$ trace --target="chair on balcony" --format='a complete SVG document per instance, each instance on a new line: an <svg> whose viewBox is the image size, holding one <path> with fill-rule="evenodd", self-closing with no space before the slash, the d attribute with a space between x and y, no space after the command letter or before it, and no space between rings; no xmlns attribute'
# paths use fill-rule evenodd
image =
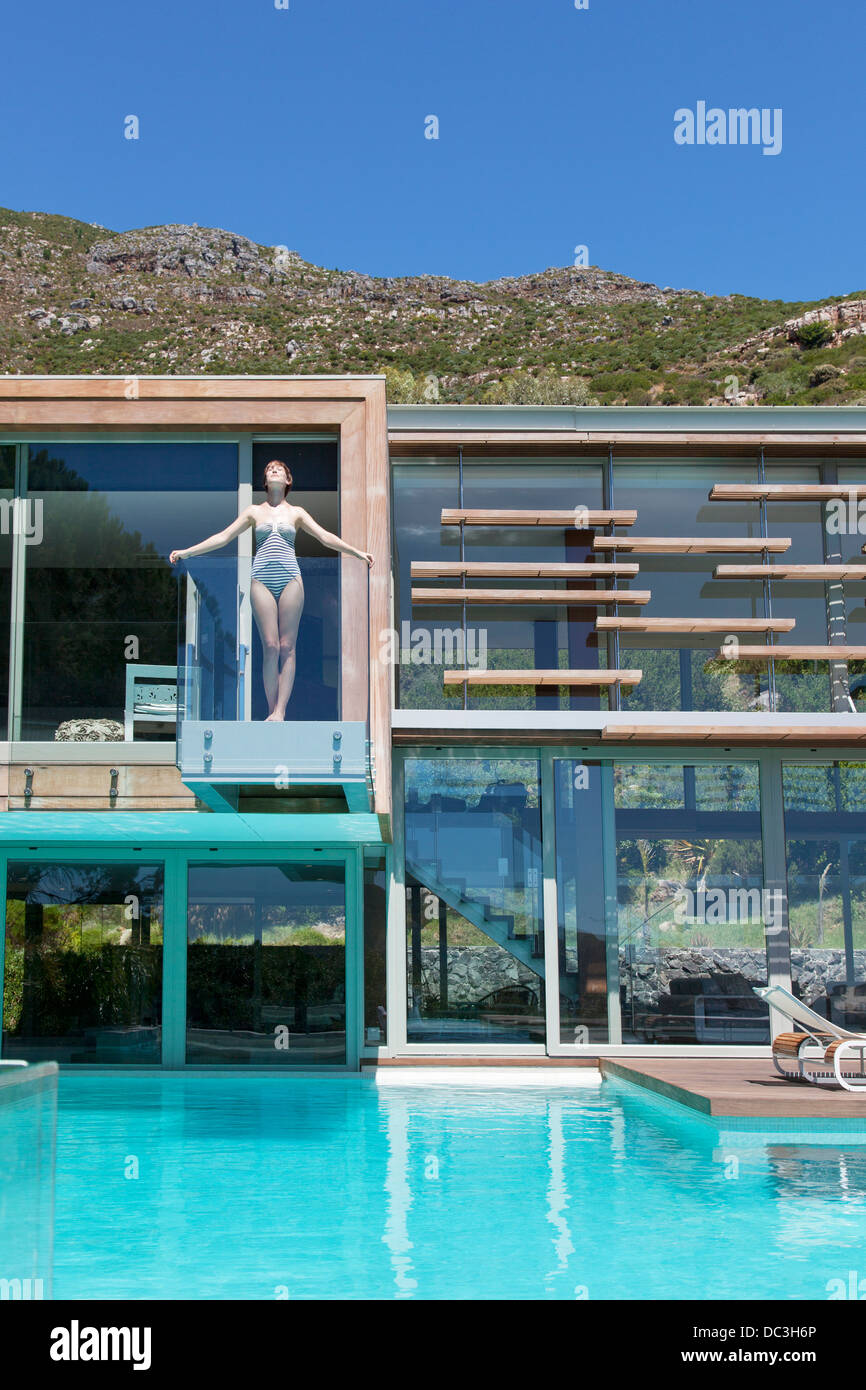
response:
<svg viewBox="0 0 866 1390"><path fill-rule="evenodd" d="M124 721L124 741L133 741L136 722L175 724L177 719L177 694L178 678L176 666L127 664Z"/></svg>

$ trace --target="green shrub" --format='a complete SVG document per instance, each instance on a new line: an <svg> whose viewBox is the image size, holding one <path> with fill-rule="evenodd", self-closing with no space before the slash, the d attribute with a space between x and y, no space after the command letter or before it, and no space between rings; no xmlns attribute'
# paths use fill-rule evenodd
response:
<svg viewBox="0 0 866 1390"><path fill-rule="evenodd" d="M832 341L834 334L834 329L828 322L819 320L801 325L796 331L796 339L803 348L812 349L825 346Z"/></svg>

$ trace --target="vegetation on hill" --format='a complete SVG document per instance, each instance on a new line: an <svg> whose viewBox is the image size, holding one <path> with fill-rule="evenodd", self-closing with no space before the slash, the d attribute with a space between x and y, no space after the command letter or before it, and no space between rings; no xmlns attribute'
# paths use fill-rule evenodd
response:
<svg viewBox="0 0 866 1390"><path fill-rule="evenodd" d="M866 300L854 295L814 303L773 301L663 288L593 267L568 267L478 284L438 276L378 277L315 266L284 247L263 247L228 231L173 225L118 233L57 215L0 210L0 371L7 373L299 374L385 372L391 400L547 404L821 404L866 403Z"/></svg>

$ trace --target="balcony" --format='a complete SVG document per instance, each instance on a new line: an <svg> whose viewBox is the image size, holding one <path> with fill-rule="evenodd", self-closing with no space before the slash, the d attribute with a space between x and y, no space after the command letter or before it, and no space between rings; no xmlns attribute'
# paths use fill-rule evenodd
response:
<svg viewBox="0 0 866 1390"><path fill-rule="evenodd" d="M250 560L231 556L207 555L183 562L179 576L177 764L185 784L214 810L367 812L373 809L373 767L369 726L368 581L366 569L358 560L333 557L306 557L303 564L305 599L296 645L296 675L284 722L270 722L262 677L263 649L250 602Z"/></svg>

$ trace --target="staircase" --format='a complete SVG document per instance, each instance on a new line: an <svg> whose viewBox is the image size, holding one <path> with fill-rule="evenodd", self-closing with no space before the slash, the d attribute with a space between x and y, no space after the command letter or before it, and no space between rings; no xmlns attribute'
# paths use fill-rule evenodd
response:
<svg viewBox="0 0 866 1390"><path fill-rule="evenodd" d="M481 892L468 897L466 880L459 878L440 879L432 871L430 866L415 863L407 852L406 870L426 889L437 898L445 902L533 973L543 979L546 975L543 937L542 933L516 934L514 930L514 918L512 914L495 911L489 897ZM560 992L570 998L577 996L577 980L572 977L561 981Z"/></svg>

